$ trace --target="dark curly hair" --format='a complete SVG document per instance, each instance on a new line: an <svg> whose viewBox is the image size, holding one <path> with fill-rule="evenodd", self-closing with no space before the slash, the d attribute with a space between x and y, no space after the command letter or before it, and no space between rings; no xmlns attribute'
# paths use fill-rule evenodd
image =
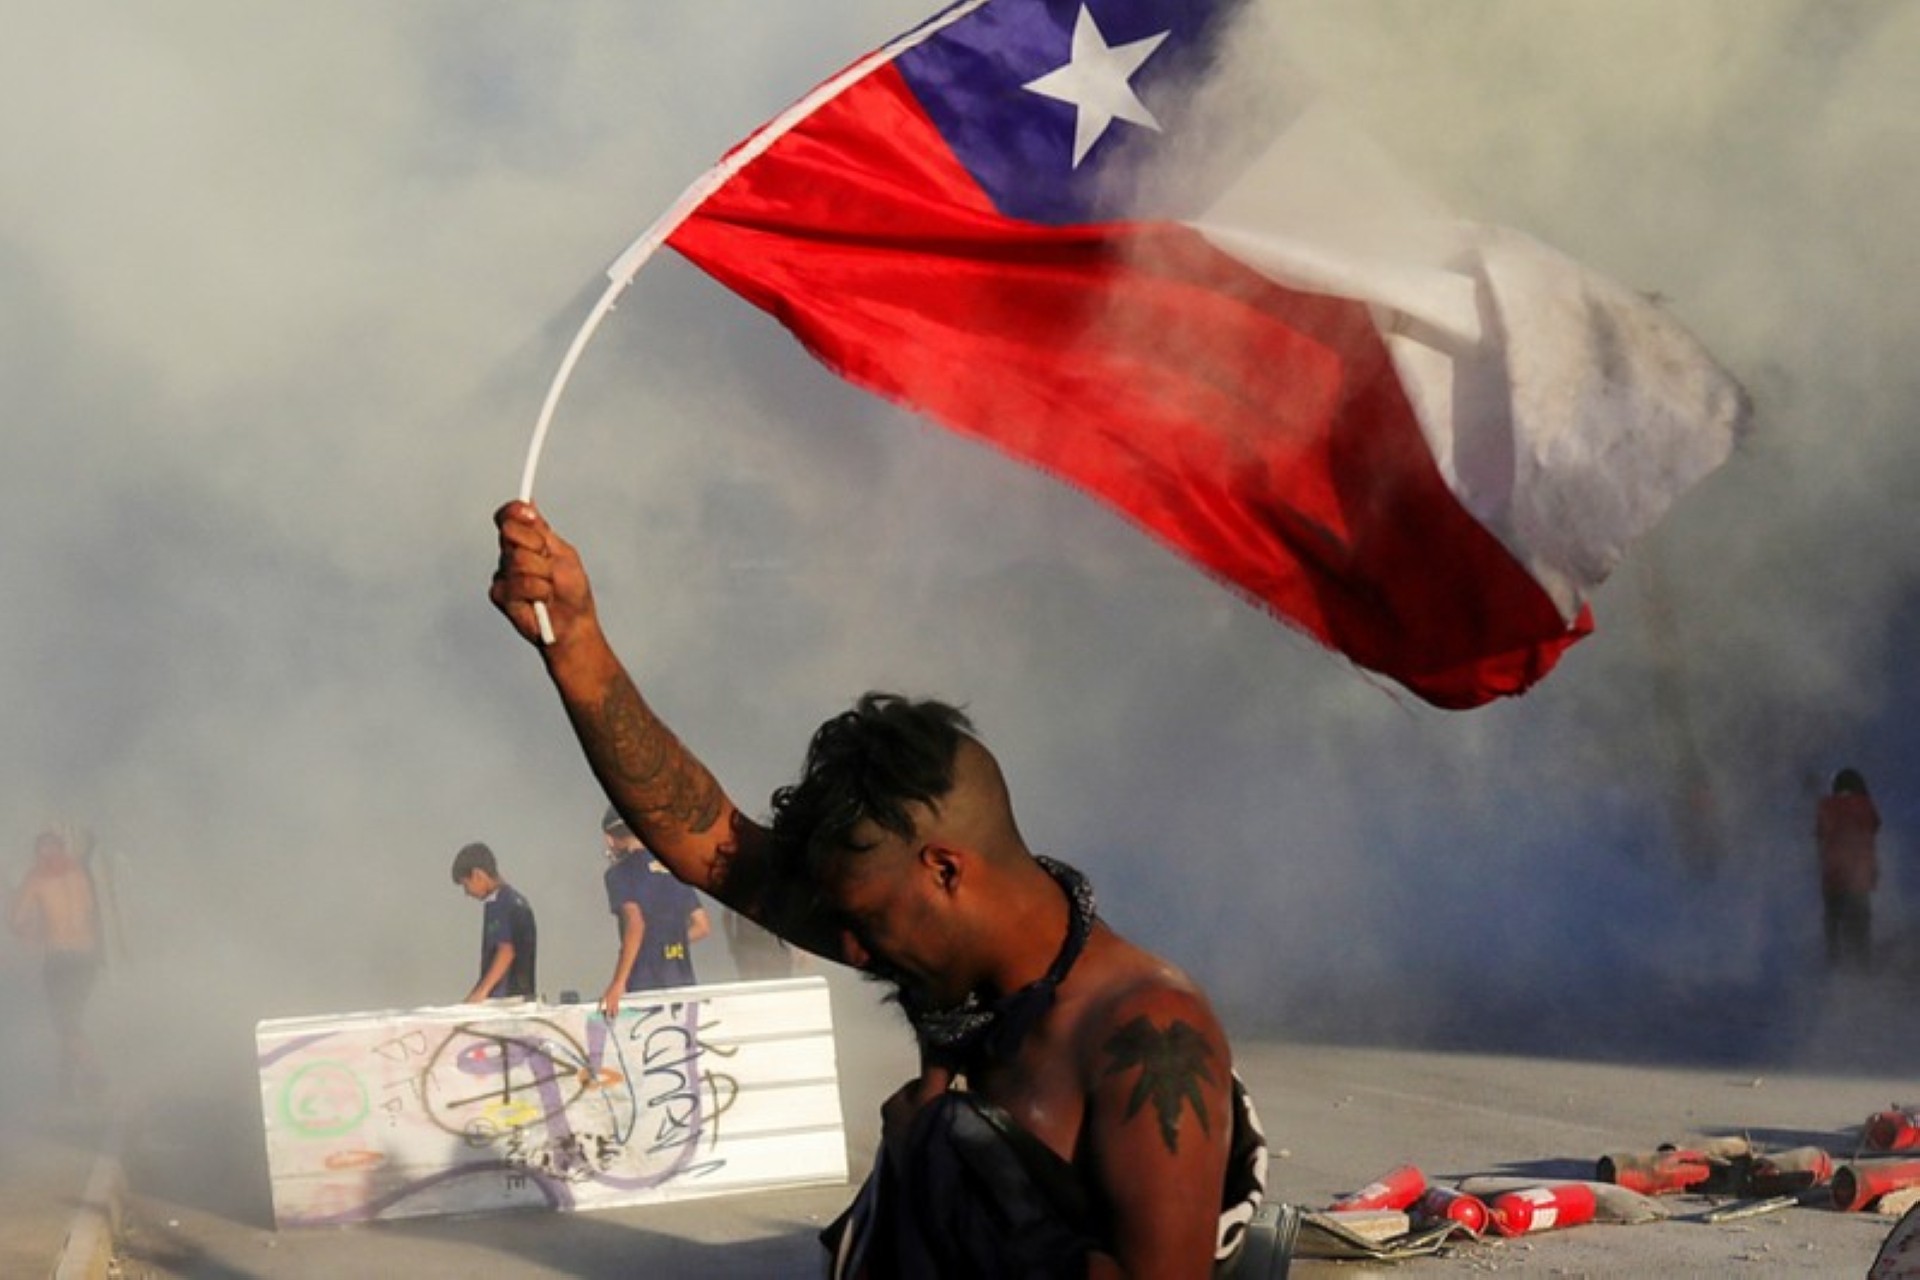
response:
<svg viewBox="0 0 1920 1280"><path fill-rule="evenodd" d="M849 710L823 723L810 740L800 780L773 793L771 829L782 855L800 860L811 878L830 873L841 855L865 849L851 835L863 818L906 838L916 830L910 804L934 805L953 788L955 756L963 738L972 734L972 723L959 708L935 700L913 700L894 693L868 692Z"/></svg>

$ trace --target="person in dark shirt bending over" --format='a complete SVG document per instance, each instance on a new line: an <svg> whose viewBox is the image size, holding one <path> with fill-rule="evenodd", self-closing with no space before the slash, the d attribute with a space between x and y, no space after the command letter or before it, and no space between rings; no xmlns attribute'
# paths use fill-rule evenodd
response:
<svg viewBox="0 0 1920 1280"><path fill-rule="evenodd" d="M537 931L533 911L526 898L500 878L495 856L487 845L475 842L460 849L452 865L452 878L469 896L484 903L480 977L463 1001L473 1003L493 998L535 998Z"/></svg>

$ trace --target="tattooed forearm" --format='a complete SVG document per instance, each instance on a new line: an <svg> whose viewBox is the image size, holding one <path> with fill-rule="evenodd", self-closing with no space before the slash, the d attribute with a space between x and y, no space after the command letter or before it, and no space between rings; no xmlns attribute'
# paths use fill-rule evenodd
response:
<svg viewBox="0 0 1920 1280"><path fill-rule="evenodd" d="M610 764L623 783L644 791L654 787L673 747L677 747L665 725L652 714L629 677L622 673L608 689L599 704L595 724L608 752Z"/></svg>
<svg viewBox="0 0 1920 1280"><path fill-rule="evenodd" d="M1178 1150L1179 1123L1183 1103L1191 1103L1203 1133L1210 1133L1210 1122L1201 1083L1214 1083L1215 1077L1210 1061L1214 1050L1202 1034L1181 1020L1157 1030L1144 1015L1125 1025L1107 1043L1104 1050L1114 1059L1105 1072L1109 1076L1134 1069L1140 1072L1126 1106L1126 1118L1131 1121L1149 1100L1154 1106L1161 1136L1169 1152Z"/></svg>
<svg viewBox="0 0 1920 1280"><path fill-rule="evenodd" d="M629 677L622 673L603 695L583 735L616 797L638 811L656 816L694 834L704 834L714 826L724 805L723 794L711 774L649 709Z"/></svg>

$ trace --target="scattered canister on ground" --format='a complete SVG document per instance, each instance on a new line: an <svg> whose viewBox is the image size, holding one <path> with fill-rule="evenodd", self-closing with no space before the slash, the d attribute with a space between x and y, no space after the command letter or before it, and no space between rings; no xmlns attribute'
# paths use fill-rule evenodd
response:
<svg viewBox="0 0 1920 1280"><path fill-rule="evenodd" d="M1651 1152L1621 1152L1604 1155L1596 1162L1596 1179L1647 1195L1678 1193L1705 1182L1711 1177L1713 1170L1707 1156L1698 1150L1666 1147Z"/></svg>
<svg viewBox="0 0 1920 1280"><path fill-rule="evenodd" d="M1920 1109L1909 1107L1896 1107L1874 1113L1866 1121L1863 1127L1863 1138L1866 1149L1873 1151L1891 1152L1920 1148Z"/></svg>
<svg viewBox="0 0 1920 1280"><path fill-rule="evenodd" d="M1886 1193L1913 1186L1920 1186L1920 1159L1912 1160L1861 1160L1842 1165L1834 1172L1832 1184L1833 1203L1836 1208L1848 1212L1864 1210Z"/></svg>
<svg viewBox="0 0 1920 1280"><path fill-rule="evenodd" d="M1477 1235L1484 1233L1489 1227L1489 1211L1486 1203L1479 1198L1453 1188L1434 1186L1428 1188L1411 1206L1410 1215L1417 1225L1428 1225L1448 1221L1458 1223Z"/></svg>
<svg viewBox="0 0 1920 1280"><path fill-rule="evenodd" d="M1495 1230L1506 1236L1516 1236L1563 1227L1579 1225L1592 1221L1597 1209L1597 1201L1592 1189L1580 1183L1561 1183L1501 1193L1488 1202L1489 1215Z"/></svg>
<svg viewBox="0 0 1920 1280"><path fill-rule="evenodd" d="M1756 1157L1750 1171L1750 1194L1762 1197L1789 1195L1828 1184L1833 1175L1833 1160L1828 1152L1816 1146L1805 1146Z"/></svg>
<svg viewBox="0 0 1920 1280"><path fill-rule="evenodd" d="M1335 1210L1378 1209L1404 1210L1426 1191L1426 1181L1420 1170L1413 1165L1403 1165L1396 1168L1359 1190L1333 1201L1329 1208Z"/></svg>

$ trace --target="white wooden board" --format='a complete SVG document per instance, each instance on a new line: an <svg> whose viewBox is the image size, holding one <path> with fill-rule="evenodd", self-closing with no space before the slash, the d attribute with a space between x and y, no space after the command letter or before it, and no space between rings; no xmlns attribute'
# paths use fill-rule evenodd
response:
<svg viewBox="0 0 1920 1280"><path fill-rule="evenodd" d="M492 1004L261 1022L256 1031L264 1125L276 1224L281 1228L524 1208L591 1209L847 1180L848 1169L827 983L817 976L778 981L693 987L630 996L611 1025L590 1005Z"/></svg>

